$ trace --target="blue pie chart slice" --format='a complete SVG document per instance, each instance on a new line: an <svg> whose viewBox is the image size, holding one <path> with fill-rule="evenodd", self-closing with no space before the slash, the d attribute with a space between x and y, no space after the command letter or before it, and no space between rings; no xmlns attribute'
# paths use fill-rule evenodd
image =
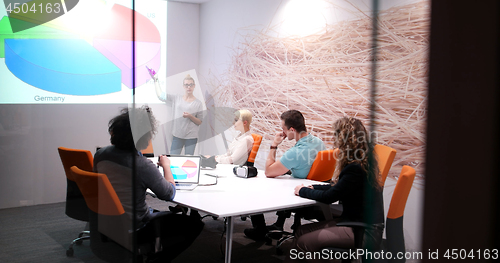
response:
<svg viewBox="0 0 500 263"><path fill-rule="evenodd" d="M5 39L5 64L14 75L23 81L40 89L53 92L70 95L98 95L111 93L121 91L121 70L98 51L84 40L78 39Z"/></svg>
<svg viewBox="0 0 500 263"><path fill-rule="evenodd" d="M180 167L179 166L175 166L171 165L171 171L174 179L177 180L183 180L188 178L188 174Z"/></svg>

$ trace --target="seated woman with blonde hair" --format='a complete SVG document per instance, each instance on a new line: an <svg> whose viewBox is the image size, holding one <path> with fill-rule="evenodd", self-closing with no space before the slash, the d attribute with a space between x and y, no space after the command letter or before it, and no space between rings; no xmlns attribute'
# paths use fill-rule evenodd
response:
<svg viewBox="0 0 500 263"><path fill-rule="evenodd" d="M250 126L252 119L252 114L249 110L242 109L235 112L234 127L239 133L230 145L227 152L222 155L216 155L215 159L218 163L227 164L244 165L246 162L253 145L254 140L250 132Z"/></svg>

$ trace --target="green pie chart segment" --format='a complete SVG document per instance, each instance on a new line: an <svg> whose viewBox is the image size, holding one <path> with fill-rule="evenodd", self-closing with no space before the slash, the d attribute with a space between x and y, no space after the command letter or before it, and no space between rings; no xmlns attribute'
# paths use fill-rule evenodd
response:
<svg viewBox="0 0 500 263"><path fill-rule="evenodd" d="M41 25L37 25L26 21L18 20L4 16L0 21L0 59L5 57L4 46L5 48L4 41L6 39L77 39L81 38L78 35L68 32L45 26ZM21 32L13 33L11 22L13 20L17 21L17 23L26 27L32 27Z"/></svg>

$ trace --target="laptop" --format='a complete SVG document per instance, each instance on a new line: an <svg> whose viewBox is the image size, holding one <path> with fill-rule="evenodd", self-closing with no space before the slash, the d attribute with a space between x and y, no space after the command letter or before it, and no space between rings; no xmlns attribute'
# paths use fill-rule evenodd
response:
<svg viewBox="0 0 500 263"><path fill-rule="evenodd" d="M172 155L168 157L170 161L170 168L176 185L176 189L181 190L192 190L196 188L199 183L200 171L200 166L201 160L200 156L182 155Z"/></svg>

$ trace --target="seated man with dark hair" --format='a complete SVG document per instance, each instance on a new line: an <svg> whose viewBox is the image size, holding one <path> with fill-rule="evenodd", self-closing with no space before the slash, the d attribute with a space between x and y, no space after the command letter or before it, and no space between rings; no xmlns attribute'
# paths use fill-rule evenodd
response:
<svg viewBox="0 0 500 263"><path fill-rule="evenodd" d="M273 178L284 174L290 171L292 176L298 178L306 178L318 152L326 149L322 140L308 133L305 125L305 121L302 113L296 110L289 110L281 114L281 125L282 131L276 134L272 143L268 157L266 161L265 170L266 177ZM285 211L277 212L278 220L272 226L266 227L264 216L263 214L256 215L251 217L253 228L245 229L244 233L246 236L255 240L260 240L264 238L269 229L277 229L282 230L287 217L290 217L290 212ZM276 153L278 146L285 138L296 141L295 145L284 153L280 160L276 160Z"/></svg>
<svg viewBox="0 0 500 263"><path fill-rule="evenodd" d="M159 260L163 262L169 262L192 244L192 243L201 232L204 225L200 219L186 216L173 214L169 212L157 212L147 206L146 199L146 189L151 189L159 199L167 201L173 200L176 194L175 183L170 168L170 160L165 156L160 156L158 164L164 171L163 177L155 164L141 155L140 150L145 149L157 130L157 123L149 107L145 106L141 108L123 109L120 114L109 121L108 128L112 145L102 148L96 152L94 159L94 172L106 174L117 194L122 204L129 223L123 224L122 234L129 233L134 220L138 229L153 220L160 220L160 235L162 251L156 254ZM133 166L135 166L135 180L132 185ZM133 218L133 201L135 205L135 218ZM131 235L121 235L131 239ZM135 191L135 200L131 199Z"/></svg>

